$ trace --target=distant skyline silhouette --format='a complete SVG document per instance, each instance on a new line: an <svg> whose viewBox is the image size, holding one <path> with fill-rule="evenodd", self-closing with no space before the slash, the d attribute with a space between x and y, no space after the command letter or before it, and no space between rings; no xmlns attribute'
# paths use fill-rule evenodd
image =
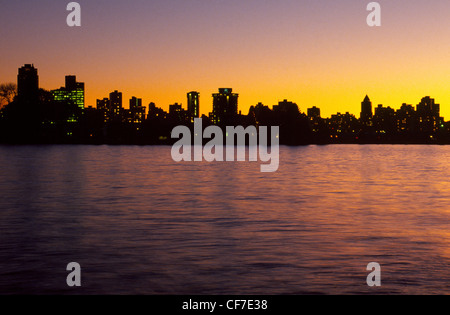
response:
<svg viewBox="0 0 450 315"><path fill-rule="evenodd" d="M0 110L0 141L7 143L53 143L108 144L174 144L171 132L176 126L184 125L193 128L194 119L199 118L202 105L199 91L186 92L187 108L177 103L170 105L168 113L152 102L145 106L141 98L134 96L129 100L129 109L124 106L122 91L115 90L109 94L109 98L97 99L97 107L85 106L85 82L78 82L76 75L65 75L65 87L49 91L39 87L40 79L38 69L32 64L26 64L18 69L17 82L17 93L12 102ZM363 99L359 118L348 112L344 114L339 112L328 118L322 118L320 108L315 106L302 112L296 103L286 99L271 107L260 103L251 106L247 114L243 113L239 108L239 95L229 88L218 88L218 93L212 93L213 110L207 115L201 115L205 128L213 124L223 128L230 126L275 126L280 127L280 144L296 145L343 143L419 143L450 144L450 125L440 114L441 105L429 96L423 97L416 107L405 103L397 110L379 105L374 108L368 94Z"/></svg>

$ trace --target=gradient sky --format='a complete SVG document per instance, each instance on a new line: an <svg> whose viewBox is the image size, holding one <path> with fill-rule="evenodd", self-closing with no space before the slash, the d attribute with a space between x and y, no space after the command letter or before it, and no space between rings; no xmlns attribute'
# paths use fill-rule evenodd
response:
<svg viewBox="0 0 450 315"><path fill-rule="evenodd" d="M110 92L116 89L122 91L126 108L131 95L142 98L145 106L151 101L168 111L168 105L177 102L186 106L186 92L193 90L200 91L201 113L207 114L212 108L212 94L220 87L231 87L240 94L239 109L246 115L250 106L259 102L271 106L284 99L296 102L304 113L308 107L317 106L321 108L323 118L338 112L349 111L359 117L361 101L367 93L374 105L381 104L397 109L404 103L417 105L422 97L429 95L441 104L441 114L450 120L450 0L402 0L378 1L382 8L382 27L371 28L366 25L368 0L101 0L77 1L82 7L82 27L70 28L66 23L68 1L57 0L23 1L0 0L0 34L1 38L0 83L16 81L17 69L25 63L33 63L39 70L40 86L46 89L55 89L64 85L64 75L75 74L78 80L86 83L86 105L94 105L97 98L108 97Z"/></svg>

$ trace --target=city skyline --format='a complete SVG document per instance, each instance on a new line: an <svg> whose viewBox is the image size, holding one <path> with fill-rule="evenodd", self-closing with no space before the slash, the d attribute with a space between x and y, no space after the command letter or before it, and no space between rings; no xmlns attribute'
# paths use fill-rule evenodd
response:
<svg viewBox="0 0 450 315"><path fill-rule="evenodd" d="M192 127L195 119L199 117L200 101L200 92L192 91L187 93L187 109L177 103L169 105L168 113L151 101L147 107L143 106L142 99L134 96L130 99L128 109L124 107L123 93L117 90L109 93L109 98L97 99L97 107L85 106L85 82L78 82L75 75L65 75L65 87L49 91L40 88L39 70L32 64L26 64L18 69L17 82L17 94L13 99L11 95L13 84L2 85L2 94L8 93L12 101L0 111L1 141L12 143L89 143L170 144L173 138L169 131L178 126L183 125ZM416 107L405 103L397 110L380 104L375 107L367 94L363 99L359 118L348 112L338 112L329 118L322 117L320 108L315 106L302 112L296 103L286 99L271 107L260 103L251 106L247 115L243 114L238 105L239 93L233 93L233 88L218 88L218 93L212 93L213 107L209 115L201 115L207 125L214 125L224 128L228 126L276 126L281 127L281 144L296 145L342 143L431 143L450 144L450 124L441 115L441 105L429 96L424 96Z"/></svg>
<svg viewBox="0 0 450 315"><path fill-rule="evenodd" d="M91 105L85 104L85 82L77 82L77 76L72 74L65 75L65 86L58 89L46 90L51 93L54 100L58 102L63 102L72 100L79 109L105 109L109 106L113 107L113 111L117 116L122 108L134 111L136 116L136 108L141 118L148 114L147 110L152 106L160 108L167 113L174 111L183 111L188 112L192 123L194 118L199 118L202 116L210 118L215 125L221 122L214 118L214 113L219 112L223 115L224 109L228 109L234 115L239 114L247 114L240 110L238 102L239 94L233 93L233 88L218 88L218 92L211 93L212 98L211 102L211 111L205 113L201 106L200 97L201 92L195 91L186 92L187 101L183 107L183 103L175 102L171 104L156 104L150 101L146 107L144 100L134 95L129 98L129 107L125 108L123 100L123 92L116 89L108 93L109 98L96 98L95 105ZM32 64L25 64L18 69L17 82L18 95L20 95L21 85L25 86L29 89L36 90L33 94L37 93L37 89L32 86L42 89L38 69ZM359 117L360 121L366 121L371 120L376 112L384 109L393 110L397 107L380 104L373 104L368 95L366 94L360 108ZM290 99L289 103L297 105L300 112L312 117L316 116L327 119L343 114L350 115L357 117L357 113L352 113L348 111L339 110L327 117L320 113L323 113L321 108L316 106L305 108ZM276 104L265 104L258 102L248 106L249 111L256 106L265 106L274 108L280 104L288 102L288 99L284 99ZM410 104L403 102L398 108L399 111L405 106L417 106L418 111L425 98L430 98L429 95L421 97L421 102ZM436 116L443 119L445 122L445 117L441 116L441 104L436 104L437 107ZM10 81L8 84L17 84ZM434 105L435 99L431 98Z"/></svg>
<svg viewBox="0 0 450 315"><path fill-rule="evenodd" d="M119 87L125 100L137 95L146 104L153 102L168 112L168 105L181 102L185 106L186 91L198 91L203 95L213 94L219 87L231 87L240 93L239 104L243 113L258 102L271 106L285 99L295 102L305 111L314 106L321 108L323 116L328 117L337 112L358 113L362 95L370 95L374 103L397 108L403 103L416 104L424 95L431 95L443 105L441 111L444 118L450 118L450 97L446 83L450 81L448 59L450 30L444 27L449 6L448 1L435 1L431 7L427 1L381 1L383 25L372 29L365 24L367 3L320 1L312 3L301 1L268 1L261 3L254 1L196 1L190 2L170 1L160 2L134 1L131 6L119 1L80 2L82 10L82 27L72 29L65 24L66 4L48 0L35 4L13 2L2 4L0 24L7 46L0 61L0 82L14 82L16 66L25 62L33 63L42 69L40 85L48 90L61 86L61 73L73 73L87 85L86 104L95 106L95 101ZM200 114L211 112L212 103L204 101Z"/></svg>
<svg viewBox="0 0 450 315"><path fill-rule="evenodd" d="M39 86L39 87L49 91L55 96L55 93L63 93L65 96L59 98L61 100L68 97L64 94L67 94L66 90L70 90L67 86L76 84L80 85L83 92L83 96L82 100L77 102L78 106L80 106L80 102L84 102L84 108L90 107L94 108L99 106L99 101L106 100L105 98L94 96L95 101L92 105L85 102L85 97L86 91L84 82L75 82L77 76L73 74L66 74L65 77L66 86L58 89L49 89ZM166 111L169 112L172 105L180 106L184 109L188 110L190 106L189 101L190 94L196 93L196 101L199 102L199 97L202 92L194 91L184 92L185 96L187 94L188 98L186 102L175 101L169 104L158 104L150 99L149 101L143 101L142 97L134 95L130 95L129 98L123 98L130 100L138 98L143 104L154 104ZM205 104L203 103L201 107L196 103L197 108L195 117L199 117L203 115L208 116L214 111L214 96L218 93L213 91L207 94L213 96L212 100L206 102L206 108L210 108L210 110L205 109ZM322 118L329 118L337 114L346 113L350 113L352 114L361 118L363 114L361 107L354 112L338 108L336 112L332 112L327 116L322 116ZM275 106L281 102L287 101L287 98L277 97L278 101L274 104L266 104L262 102L255 102L242 106L248 110L252 107L260 104L268 106ZM315 105L309 106L310 107L298 103L294 100L289 100L298 105L300 110L306 114L311 108L319 108L321 113L324 113L323 108ZM403 101L401 104L393 105L388 105L376 102L375 105L392 108L399 108L403 105L419 105L417 99L415 102L409 103ZM122 95L124 94L121 89L111 89L106 95L111 95L111 93L118 92ZM23 66L30 66L34 67L34 63L27 63ZM232 90L232 88L219 88L219 95L221 90L228 89ZM427 96L430 97L430 95L422 95L420 99ZM76 93L78 87L72 89ZM1 83L16 83L14 82L0 82ZM368 94L365 94L365 99L368 98ZM38 83L42 82L40 76ZM240 108L237 112L242 111ZM54 98L58 100L58 96ZM445 105L442 109L446 109ZM374 110L375 109L374 105L372 105ZM362 96L364 93L360 93Z"/></svg>

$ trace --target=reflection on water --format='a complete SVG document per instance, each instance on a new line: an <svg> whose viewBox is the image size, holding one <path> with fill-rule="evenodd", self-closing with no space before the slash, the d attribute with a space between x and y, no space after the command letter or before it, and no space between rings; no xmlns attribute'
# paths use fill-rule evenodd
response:
<svg viewBox="0 0 450 315"><path fill-rule="evenodd" d="M226 162L206 163L176 163L171 160L170 147L104 146L0 146L0 293L83 294L295 294L324 293L328 294L381 293L395 294L450 293L450 170L450 147L426 146L341 146L280 147L280 167L277 173L260 173L260 163ZM74 261L80 263L82 270L82 287L74 290L66 286L67 264ZM366 265L373 261L382 265L382 287L368 288Z"/></svg>

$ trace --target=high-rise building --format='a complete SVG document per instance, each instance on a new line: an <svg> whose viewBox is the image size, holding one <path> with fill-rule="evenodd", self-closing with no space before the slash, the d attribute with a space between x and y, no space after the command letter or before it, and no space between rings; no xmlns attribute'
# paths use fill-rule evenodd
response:
<svg viewBox="0 0 450 315"><path fill-rule="evenodd" d="M147 118L148 120L161 119L166 119L167 115L167 113L162 109L158 107L155 106L157 105L153 102L150 102L148 106L149 108Z"/></svg>
<svg viewBox="0 0 450 315"><path fill-rule="evenodd" d="M373 124L377 133L391 133L397 131L396 123L396 119L395 110L390 107L384 107L381 103L375 108L375 112L373 118Z"/></svg>
<svg viewBox="0 0 450 315"><path fill-rule="evenodd" d="M110 100L107 98L105 98L101 100L99 99L97 99L97 110L101 111L102 113L103 118L104 122L108 122L110 119L110 111L111 107L110 104Z"/></svg>
<svg viewBox="0 0 450 315"><path fill-rule="evenodd" d="M169 105L169 117L170 117L179 121L185 121L187 112L182 108L182 104L174 103L176 104Z"/></svg>
<svg viewBox="0 0 450 315"><path fill-rule="evenodd" d="M298 115L300 112L297 104L291 101L289 101L286 99L282 100L284 101L279 101L278 104L273 106L273 110L276 112L292 115Z"/></svg>
<svg viewBox="0 0 450 315"><path fill-rule="evenodd" d="M361 109L360 118L361 122L369 123L373 116L372 107L372 103L367 95L366 95L362 103L361 104Z"/></svg>
<svg viewBox="0 0 450 315"><path fill-rule="evenodd" d="M110 99L109 97L110 103L110 113L111 117L115 120L118 120L122 118L123 107L122 104L122 93L115 90L115 91L110 93Z"/></svg>
<svg viewBox="0 0 450 315"><path fill-rule="evenodd" d="M315 106L311 107L313 108L308 108L307 111L307 115L310 122L311 130L314 132L318 132L322 120L320 116L321 116L320 109Z"/></svg>
<svg viewBox="0 0 450 315"><path fill-rule="evenodd" d="M85 103L85 83L83 82L77 82L76 80L76 76L70 75L66 77L66 88L69 92L71 96L71 98L74 102L79 108L84 109Z"/></svg>
<svg viewBox="0 0 450 315"><path fill-rule="evenodd" d="M39 97L39 81L38 72L36 68L35 68L33 64L25 64L23 67L19 68L18 73L17 82L18 94L18 98L21 102L31 104L37 104Z"/></svg>
<svg viewBox="0 0 450 315"><path fill-rule="evenodd" d="M314 106L311 108L307 109L307 114L309 118L320 118L320 109L315 106Z"/></svg>
<svg viewBox="0 0 450 315"><path fill-rule="evenodd" d="M200 117L199 106L199 95L200 93L193 91L188 93L187 94L187 110L190 121L193 122L194 118L198 118Z"/></svg>
<svg viewBox="0 0 450 315"><path fill-rule="evenodd" d="M442 124L443 118L440 117L440 105L435 103L434 99L428 96L422 98L420 103L417 106L417 111L416 109L417 115L419 132L427 134L431 134L436 132Z"/></svg>
<svg viewBox="0 0 450 315"><path fill-rule="evenodd" d="M440 115L440 104L436 104L434 99L428 96L422 98L420 103L417 106L417 113L420 115L424 114L427 115L431 115L437 117L441 116Z"/></svg>
<svg viewBox="0 0 450 315"><path fill-rule="evenodd" d="M354 115L347 112L344 114L338 113L330 116L332 117L326 121L327 123L331 134L334 138L341 139L343 134L354 134L357 130L359 126L358 119Z"/></svg>
<svg viewBox="0 0 450 315"><path fill-rule="evenodd" d="M62 87L59 89L51 91L52 94L55 101L71 102L81 109L84 109L85 105L85 83L76 81L76 76L69 75L65 77L65 87Z"/></svg>
<svg viewBox="0 0 450 315"><path fill-rule="evenodd" d="M101 100L99 99L97 99L97 109L100 110L109 110L110 106L110 103L108 98L105 98Z"/></svg>
<svg viewBox="0 0 450 315"><path fill-rule="evenodd" d="M129 103L129 105L130 109L142 107L142 99L138 98L137 98L133 96L130 100Z"/></svg>
<svg viewBox="0 0 450 315"><path fill-rule="evenodd" d="M239 94L233 93L231 88L219 88L219 93L213 93L213 109L211 117L214 124L225 124L232 123L234 119L238 113L238 100Z"/></svg>
<svg viewBox="0 0 450 315"><path fill-rule="evenodd" d="M416 126L416 113L414 107L405 103L403 103L401 107L397 110L395 115L396 117L397 128L397 132L402 133L409 133L414 131Z"/></svg>
<svg viewBox="0 0 450 315"><path fill-rule="evenodd" d="M142 106L142 99L138 98L137 98L133 96L130 100L129 104L130 114L130 122L135 123L141 123L144 121L145 117L146 107Z"/></svg>

